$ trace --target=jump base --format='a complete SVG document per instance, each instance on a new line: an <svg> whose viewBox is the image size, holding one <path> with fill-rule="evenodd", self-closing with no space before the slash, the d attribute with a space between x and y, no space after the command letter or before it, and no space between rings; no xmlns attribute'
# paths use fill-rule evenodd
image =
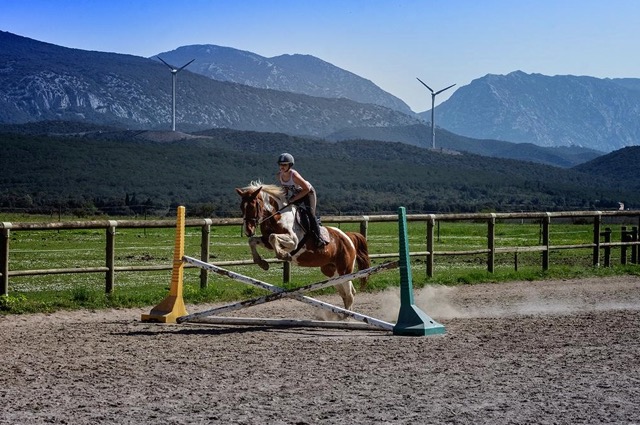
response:
<svg viewBox="0 0 640 425"><path fill-rule="evenodd" d="M307 327L337 329L363 330L368 331L381 331L388 332L388 330L369 325L365 323L338 321L320 321L312 320L290 319L255 318L223 317L216 317L208 316L191 320L186 323L200 323L218 325L262 326L269 327L288 328Z"/></svg>

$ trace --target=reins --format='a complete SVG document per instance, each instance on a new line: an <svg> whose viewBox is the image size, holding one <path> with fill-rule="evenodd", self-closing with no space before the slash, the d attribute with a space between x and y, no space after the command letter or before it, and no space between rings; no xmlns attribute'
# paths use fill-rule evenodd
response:
<svg viewBox="0 0 640 425"><path fill-rule="evenodd" d="M264 222L270 219L276 215L282 213L286 208L290 206L290 204L288 204L286 205L269 216L257 222L257 224L258 226Z"/></svg>
<svg viewBox="0 0 640 425"><path fill-rule="evenodd" d="M255 223L256 228L263 223L274 217L276 215L281 213L292 204L286 204L281 208L265 218L259 219L259 217L264 210L264 200L261 199L256 201L259 203L259 207L256 211L256 216L252 218L248 218L245 216L243 216L243 221L251 223L251 222Z"/></svg>

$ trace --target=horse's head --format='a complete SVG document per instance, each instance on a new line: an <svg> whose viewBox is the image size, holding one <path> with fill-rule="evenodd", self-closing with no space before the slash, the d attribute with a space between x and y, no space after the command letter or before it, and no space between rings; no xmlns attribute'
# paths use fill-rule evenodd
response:
<svg viewBox="0 0 640 425"><path fill-rule="evenodd" d="M236 188L236 192L241 196L241 203L240 207L243 215L243 232L249 237L254 235L263 211L263 204L261 198L258 196L263 187L259 187L256 189L243 188L245 189Z"/></svg>

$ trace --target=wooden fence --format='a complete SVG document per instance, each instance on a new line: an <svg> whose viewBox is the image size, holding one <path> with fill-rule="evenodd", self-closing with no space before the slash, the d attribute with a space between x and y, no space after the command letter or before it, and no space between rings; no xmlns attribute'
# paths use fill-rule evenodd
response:
<svg viewBox="0 0 640 425"><path fill-rule="evenodd" d="M494 272L496 254L505 253L541 252L541 269L549 270L549 254L552 250L573 249L585 249L592 250L593 266L600 266L601 257L605 267L610 266L611 249L618 246L621 251L621 263L626 263L629 248L631 252L631 263L638 264L639 226L622 227L620 241L613 243L611 229L601 229L603 217L616 217L640 224L640 210L632 211L598 211L460 214L419 214L407 215L407 221L426 222L426 251L412 252L411 256L425 257L427 277L433 277L435 257L442 256L487 255L487 271ZM172 264L137 266L115 266L115 243L116 228L175 228L175 220L101 220L40 223L24 222L0 222L0 295L8 295L10 276L85 273L105 273L105 290L108 294L113 291L116 272L125 272L171 270ZM27 270L10 270L10 232L45 230L69 230L73 229L105 229L105 265L101 267L68 268ZM461 221L486 223L486 248L462 251L439 251L435 250L436 230L441 222ZM520 220L539 221L541 226L540 244L535 246L496 246L495 229L499 220ZM549 236L552 220L575 219L590 220L593 224L593 241L588 243L571 245L551 245ZM211 226L240 226L243 221L238 218L226 219L187 219L186 227L201 227L201 250L200 257L205 263L209 260ZM370 216L324 216L324 224L359 223L361 232L366 238L370 222L397 222L397 215L374 215ZM215 262L221 266L253 264L251 259ZM289 282L291 269L288 262L283 265L283 282ZM398 258L398 253L371 254L371 258ZM200 285L206 288L209 274L203 269L200 274ZM273 259L267 261L280 262Z"/></svg>

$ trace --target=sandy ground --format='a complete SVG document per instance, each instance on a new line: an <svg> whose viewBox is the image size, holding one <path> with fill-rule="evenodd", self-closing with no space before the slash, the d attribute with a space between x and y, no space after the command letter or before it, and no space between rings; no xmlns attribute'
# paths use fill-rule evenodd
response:
<svg viewBox="0 0 640 425"><path fill-rule="evenodd" d="M150 309L26 315L0 318L0 424L400 424L640 424L640 278L622 277L574 281L530 282L426 288L415 295L415 303L446 328L446 335L423 337L400 337L377 331L187 325L159 325L140 322L140 315ZM399 304L397 292L357 295L355 310L388 321L395 321ZM313 308L293 300L284 300L243 311L250 316L298 318L314 317ZM189 306L189 312L204 310L207 306ZM334 296L324 300L338 302Z"/></svg>

